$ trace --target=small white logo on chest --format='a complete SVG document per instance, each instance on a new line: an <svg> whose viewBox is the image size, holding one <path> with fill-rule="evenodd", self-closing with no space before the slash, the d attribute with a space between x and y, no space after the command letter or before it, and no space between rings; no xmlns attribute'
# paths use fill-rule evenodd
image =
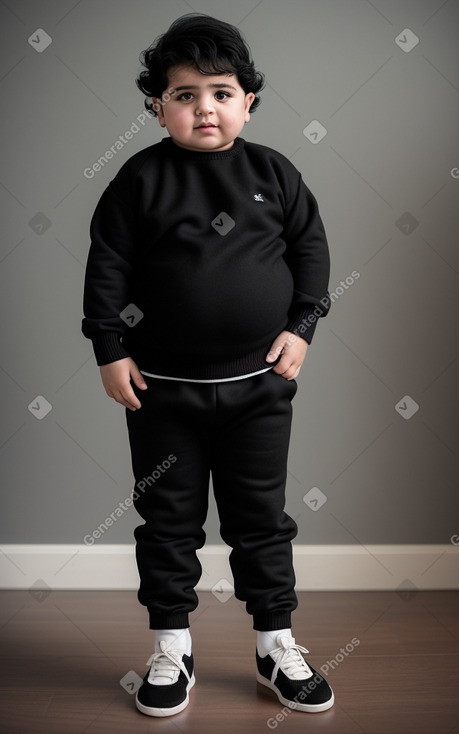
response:
<svg viewBox="0 0 459 734"><path fill-rule="evenodd" d="M254 194L254 200L260 202L264 202L264 199L262 194L260 193L256 193L258 194Z"/></svg>

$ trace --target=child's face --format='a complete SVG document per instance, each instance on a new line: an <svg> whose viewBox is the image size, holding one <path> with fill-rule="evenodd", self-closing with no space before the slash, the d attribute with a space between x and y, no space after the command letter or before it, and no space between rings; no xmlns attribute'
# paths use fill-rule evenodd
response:
<svg viewBox="0 0 459 734"><path fill-rule="evenodd" d="M203 75L194 66L180 66L171 68L168 75L168 89L163 91L163 101L153 98L153 102L157 104L158 118L161 126L166 127L172 139L178 146L192 150L205 152L226 150L232 147L234 141L250 118L249 109L255 97L253 93L245 93L234 74L222 75Z"/></svg>

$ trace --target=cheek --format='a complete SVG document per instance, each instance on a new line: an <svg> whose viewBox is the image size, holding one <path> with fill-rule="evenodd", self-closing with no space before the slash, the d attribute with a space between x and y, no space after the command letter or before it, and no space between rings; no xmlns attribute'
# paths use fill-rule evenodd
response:
<svg viewBox="0 0 459 734"><path fill-rule="evenodd" d="M246 114L243 106L241 105L238 109L233 109L226 115L228 123L235 125L240 125L245 119Z"/></svg>
<svg viewBox="0 0 459 734"><path fill-rule="evenodd" d="M189 109L185 107L175 108L169 108L168 110L165 105L164 112L165 120L167 125L172 125L175 127L180 127L189 124L190 117L192 116Z"/></svg>
<svg viewBox="0 0 459 734"><path fill-rule="evenodd" d="M241 114L239 107L231 106L227 105L223 105L218 111L220 114L220 116L229 122L233 122L239 118Z"/></svg>

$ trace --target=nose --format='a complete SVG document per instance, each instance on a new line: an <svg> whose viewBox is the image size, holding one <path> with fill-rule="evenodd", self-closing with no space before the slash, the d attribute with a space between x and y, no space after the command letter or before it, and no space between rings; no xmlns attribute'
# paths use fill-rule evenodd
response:
<svg viewBox="0 0 459 734"><path fill-rule="evenodd" d="M212 113L214 110L213 108L212 97L208 95L204 95L198 99L195 110L196 114L199 115L205 116Z"/></svg>

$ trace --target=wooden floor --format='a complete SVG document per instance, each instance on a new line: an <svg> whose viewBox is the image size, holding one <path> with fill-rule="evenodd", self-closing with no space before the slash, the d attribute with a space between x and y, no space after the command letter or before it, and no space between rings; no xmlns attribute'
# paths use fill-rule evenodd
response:
<svg viewBox="0 0 459 734"><path fill-rule="evenodd" d="M190 705L184 712L166 719L153 719L136 712L133 692L138 676L143 677L152 647L153 633L147 629L146 610L138 604L135 592L52 591L47 595L34 592L2 591L0 595L1 680L0 685L0 731L5 734L99 734L103 732L130 734L261 734L276 730L280 734L312 733L344 734L459 734L459 592L418 592L401 595L396 592L329 592L299 593L300 606L294 617L294 633L298 643L310 649L309 661L316 669L328 665L328 679L335 692L335 707L318 715L286 710L271 693L256 685L254 659L255 635L243 605L233 597L223 603L208 592L200 594L200 606L193 616L192 630L197 684L192 691Z"/></svg>

